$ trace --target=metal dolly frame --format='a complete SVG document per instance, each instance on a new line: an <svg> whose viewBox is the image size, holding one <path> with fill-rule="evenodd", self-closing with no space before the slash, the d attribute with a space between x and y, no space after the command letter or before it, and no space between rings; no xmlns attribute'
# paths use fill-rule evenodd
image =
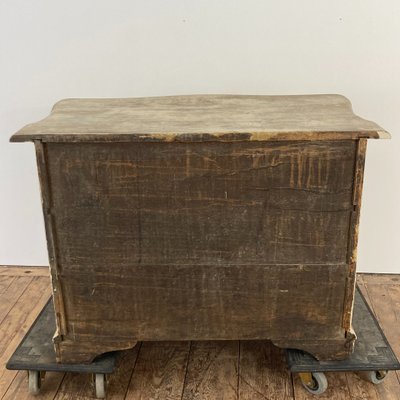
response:
<svg viewBox="0 0 400 400"><path fill-rule="evenodd" d="M24 370L28 371L28 385L29 391L33 394L38 394L40 390L42 381L47 371L89 373L93 374L95 386L95 391L96 397L100 399L105 398L106 386L106 374L110 374L114 372L116 366L117 352L108 353L96 358L91 364L65 364L57 362L52 340L56 325L52 298L50 298L17 348L7 363L6 368L10 370Z"/></svg>
<svg viewBox="0 0 400 400"><path fill-rule="evenodd" d="M375 384L382 383L389 370L400 370L400 364L377 321L360 290L357 287L355 297L353 324L357 337L354 353L345 360L337 361L319 361L307 353L298 350L286 349L286 357L289 369L293 373L299 373L303 385L310 393L321 394L327 389L328 385L324 372L361 371L365 379ZM34 394L38 394L46 371L89 373L93 374L95 378L95 389L97 398L105 398L106 384L106 374L112 374L116 367L117 352L108 353L99 357L90 364L64 364L56 362L52 338L55 328L55 319L52 299L50 299L41 312L7 363L6 368L12 370L27 370L29 391Z"/></svg>
<svg viewBox="0 0 400 400"><path fill-rule="evenodd" d="M400 370L400 364L385 336L377 320L359 288L357 286L355 294L355 300L353 314L353 327L357 336L354 352L349 357L344 360L336 361L318 361L309 354L299 350L289 349L286 350L286 358L289 369L293 373L299 373L301 381L305 389L311 393L316 394L321 394L327 389L328 385L324 372L344 372L348 371L359 372L364 379L375 384L382 383L389 370Z"/></svg>

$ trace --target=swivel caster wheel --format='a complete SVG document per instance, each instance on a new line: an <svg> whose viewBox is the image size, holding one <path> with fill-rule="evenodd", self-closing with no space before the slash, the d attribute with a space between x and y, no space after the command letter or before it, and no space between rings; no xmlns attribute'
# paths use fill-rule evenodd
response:
<svg viewBox="0 0 400 400"><path fill-rule="evenodd" d="M385 370L377 370L375 371L360 371L359 373L361 377L365 380L374 384L381 384L387 376L389 371Z"/></svg>
<svg viewBox="0 0 400 400"><path fill-rule="evenodd" d="M41 373L40 371L33 370L29 370L28 373L28 389L31 394L35 395L39 394L41 386L41 382L42 378Z"/></svg>
<svg viewBox="0 0 400 400"><path fill-rule="evenodd" d="M105 388L106 384L106 379L105 374L100 373L96 373L93 377L94 378L95 392L96 398L100 399L104 399L106 396L106 392Z"/></svg>
<svg viewBox="0 0 400 400"><path fill-rule="evenodd" d="M328 383L325 374L322 372L307 372L303 373L299 373L299 377L304 388L309 392L315 395L321 394L325 392L328 386Z"/></svg>

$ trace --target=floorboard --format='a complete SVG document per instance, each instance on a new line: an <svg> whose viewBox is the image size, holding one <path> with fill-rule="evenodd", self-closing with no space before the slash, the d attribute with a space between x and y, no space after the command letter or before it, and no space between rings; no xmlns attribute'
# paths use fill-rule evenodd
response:
<svg viewBox="0 0 400 400"><path fill-rule="evenodd" d="M237 399L238 379L239 341L197 341L192 343L185 384L182 400L208 400L212 399L225 400L232 400Z"/></svg>
<svg viewBox="0 0 400 400"><path fill-rule="evenodd" d="M239 367L240 371L239 378L239 400L261 400L265 399L276 400L290 400L294 398L292 382L290 372L287 370L283 350L273 346L269 341L240 341L240 360Z"/></svg>
<svg viewBox="0 0 400 400"><path fill-rule="evenodd" d="M11 284L14 281L15 277L11 276L5 276L0 275L0 295L3 295L3 294ZM5 300L6 295L5 297L4 295L4 300Z"/></svg>
<svg viewBox="0 0 400 400"><path fill-rule="evenodd" d="M129 387L126 396L126 400L145 400L149 399L160 400L180 400L182 395L189 352L190 342L144 342L141 346Z"/></svg>
<svg viewBox="0 0 400 400"><path fill-rule="evenodd" d="M317 398L304 390L297 376L292 376L287 370L282 351L266 341L214 341L210 342L154 342L140 343L132 349L121 353L116 372L107 379L107 400L117 400L212 400L304 400ZM48 267L0 267L0 400L7 400L73 400L84 400L95 399L93 382L90 375L47 373L39 396L31 396L27 390L27 374L23 371L7 371L4 365L51 295ZM400 354L399 328L400 324L400 275L361 274L358 279L359 285L399 358ZM355 372L342 373L327 373L329 389L317 399L348 400L400 400L400 373L392 372L381 385L373 385L364 381Z"/></svg>
<svg viewBox="0 0 400 400"><path fill-rule="evenodd" d="M360 377L357 373L353 372L349 372L341 375L345 375L347 382L347 386L352 400L361 400L365 399L372 400L379 400L379 396L376 390L376 386L368 383Z"/></svg>
<svg viewBox="0 0 400 400"><path fill-rule="evenodd" d="M19 276L38 276L49 277L49 268L47 267L38 267L34 266L30 267L14 266L7 266L1 265L0 268L0 276L6 276L10 277Z"/></svg>
<svg viewBox="0 0 400 400"><path fill-rule="evenodd" d="M42 383L42 387L40 395L36 396L29 393L27 389L28 384L27 381L27 371L19 371L16 375L3 398L3 400L53 400L57 393L64 378L64 374L60 373L50 372L46 373L45 378Z"/></svg>
<svg viewBox="0 0 400 400"><path fill-rule="evenodd" d="M20 297L31 283L32 283L33 279L32 277L13 277L10 281L8 287L3 290L5 291L1 294L0 311L0 325Z"/></svg>
<svg viewBox="0 0 400 400"><path fill-rule="evenodd" d="M4 398L3 397L12 383L17 373L16 371L10 371L5 369L5 365L35 319L50 297L49 279L46 277L34 277L28 286L16 301L0 324L0 398Z"/></svg>

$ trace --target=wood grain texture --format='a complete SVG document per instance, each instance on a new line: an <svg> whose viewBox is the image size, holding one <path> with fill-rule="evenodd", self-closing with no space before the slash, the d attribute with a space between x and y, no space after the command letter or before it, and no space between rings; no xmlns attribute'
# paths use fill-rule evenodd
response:
<svg viewBox="0 0 400 400"><path fill-rule="evenodd" d="M11 276L1 276L0 274L0 296L4 291L8 290L7 289L11 284L14 280L15 278Z"/></svg>
<svg viewBox="0 0 400 400"><path fill-rule="evenodd" d="M73 271L65 276L70 285L67 307L70 330L76 337L88 335L94 330L98 336L113 337L117 332L122 336L145 340L165 340L169 337L180 341L191 335L194 339L231 339L238 337L245 339L259 339L268 333L274 338L295 339L312 338L318 334L324 339L341 337L341 307L343 307L344 289L339 280L346 278L346 267L340 265L312 265L300 267L296 265L264 266L198 266L194 269L190 266L131 266L132 277L120 269L110 276L100 269L95 272L91 269L77 276ZM94 272L97 276L96 282L87 288L87 281ZM313 284L316 274L321 278L321 284L314 288ZM131 299L120 309L119 301ZM114 295L115 303L109 304ZM306 290L312 290L312 297Z"/></svg>
<svg viewBox="0 0 400 400"><path fill-rule="evenodd" d="M54 400L58 400L87 399L95 399L94 390L94 385L91 378L90 374L66 373L65 372L64 377L57 391L53 395Z"/></svg>
<svg viewBox="0 0 400 400"><path fill-rule="evenodd" d="M351 310L352 298L343 292L355 276L355 268L348 264L348 247L356 226L353 222L358 141L293 142L243 143L36 143L47 231L56 308L59 321L59 333L55 341L58 359L67 362L88 362L100 352L129 348L139 340L270 339L279 346L304 349L321 358L344 358L351 352L354 339L348 324L343 327L343 310Z"/></svg>
<svg viewBox="0 0 400 400"><path fill-rule="evenodd" d="M264 341L240 341L240 348L239 377L239 394L238 399L243 400L290 400L294 399L291 375L286 366L283 351L273 346L270 342Z"/></svg>
<svg viewBox="0 0 400 400"><path fill-rule="evenodd" d="M107 384L106 388L108 400L124 400L127 394L133 374L135 370L139 352L142 344L140 344L132 349L122 352L118 360L117 370L112 374L107 377Z"/></svg>
<svg viewBox="0 0 400 400"><path fill-rule="evenodd" d="M357 373L353 372L349 372L341 375L345 375L347 382L347 386L349 390L350 395L352 399L362 400L366 399L371 400L379 400L379 396L376 390L376 385L371 384L360 377Z"/></svg>
<svg viewBox="0 0 400 400"><path fill-rule="evenodd" d="M192 343L182 400L201 400L205 399L226 400L233 400L238 398L238 376L239 354L239 341L216 341L208 342L202 341Z"/></svg>
<svg viewBox="0 0 400 400"><path fill-rule="evenodd" d="M5 370L4 366L41 310L47 302L51 294L48 278L40 277L34 277L31 281L28 287L26 287L21 296L16 299L9 312L0 324L0 399L6 393L10 385L18 371Z"/></svg>
<svg viewBox="0 0 400 400"><path fill-rule="evenodd" d="M302 268L281 265L278 269L273 266L246 266L215 267L211 266L181 267L133 267L131 277L118 271L112 277L98 271L95 285L88 288L86 284L91 270L79 277L72 273L68 279L71 290L66 306L68 313L69 332L59 344L65 358L83 356L91 350L94 354L102 348L121 348L133 346L132 340L232 339L236 338L249 339L270 338L283 347L305 348L320 357L345 356L347 340L341 326L344 292L344 286L340 284L340 275L344 281L347 275L345 266L312 265ZM320 276L323 283L315 287L315 275ZM96 331L96 344L91 338Z"/></svg>
<svg viewBox="0 0 400 400"><path fill-rule="evenodd" d="M200 144L46 144L47 168L51 185L51 216L57 235L60 269L65 265L93 265L111 263L118 265L143 264L259 263L292 263L347 262L346 254L348 243L349 219L353 210L352 199L356 141L300 143L299 142L259 144L255 143L226 145L218 143Z"/></svg>
<svg viewBox="0 0 400 400"><path fill-rule="evenodd" d="M190 342L146 342L142 344L132 380L126 395L126 400L145 400L149 399L170 400L177 400L181 399L185 378Z"/></svg>
<svg viewBox="0 0 400 400"><path fill-rule="evenodd" d="M360 277L364 283L365 284L387 285L389 284L398 285L400 282L400 278L399 274L383 274L371 273L367 273L365 274L360 274Z"/></svg>
<svg viewBox="0 0 400 400"><path fill-rule="evenodd" d="M8 314L15 303L24 292L30 284L34 278L22 276L24 277L17 277L9 280L7 287L5 287L2 293L3 300L0 303L0 322L4 320L4 319Z"/></svg>
<svg viewBox="0 0 400 400"><path fill-rule="evenodd" d="M201 95L180 96L120 99L67 99L56 103L50 116L37 123L28 125L13 136L10 141L23 141L41 139L47 141L185 141L223 141L308 140L356 139L360 137L373 138L385 138L390 137L386 131L375 123L363 119L354 115L350 101L343 96L336 95L268 96Z"/></svg>
<svg viewBox="0 0 400 400"><path fill-rule="evenodd" d="M54 372L46 372L45 378L42 382L41 392L39 396L37 395L30 394L28 390L28 375L26 371L18 371L15 377L9 387L2 400L33 400L37 399L44 400L54 400L57 392L58 392L65 375L64 373ZM70 397L76 399L79 397Z"/></svg>
<svg viewBox="0 0 400 400"><path fill-rule="evenodd" d="M37 266L33 267L21 266L12 266L0 265L0 277L4 277L8 278L18 276L40 276L49 277L49 267L45 266Z"/></svg>
<svg viewBox="0 0 400 400"><path fill-rule="evenodd" d="M384 400L400 400L400 380L399 371L391 371L385 381L385 385L376 385L375 389L378 395L379 399Z"/></svg>

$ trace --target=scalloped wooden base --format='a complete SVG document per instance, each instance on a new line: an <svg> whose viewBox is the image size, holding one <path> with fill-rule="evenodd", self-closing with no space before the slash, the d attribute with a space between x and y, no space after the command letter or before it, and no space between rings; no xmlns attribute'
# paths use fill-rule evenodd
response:
<svg viewBox="0 0 400 400"><path fill-rule="evenodd" d="M129 349L134 347L138 341L130 340L105 340L97 339L95 343L92 341L76 341L70 339L62 340L57 336L54 341L57 357L57 361L68 364L73 363L86 364L91 362L98 356L106 352ZM346 332L346 335L340 337L315 340L313 337L307 340L271 340L275 346L283 348L289 348L301 350L309 353L319 360L341 360L346 358L353 352L356 336L353 332Z"/></svg>
<svg viewBox="0 0 400 400"><path fill-rule="evenodd" d="M345 359L353 352L356 339L356 335L352 332L347 331L341 338L329 338L322 340L311 338L307 340L286 341L284 340L272 340L272 343L278 347L296 349L304 351L312 355L318 360L328 361L333 360L341 360Z"/></svg>
<svg viewBox="0 0 400 400"><path fill-rule="evenodd" d="M132 348L138 343L134 340L122 341L124 340L107 340L95 339L87 341L79 341L68 339L61 340L57 337L53 339L56 354L56 358L58 362L66 364L90 364L94 359L102 354L113 351L124 350Z"/></svg>

